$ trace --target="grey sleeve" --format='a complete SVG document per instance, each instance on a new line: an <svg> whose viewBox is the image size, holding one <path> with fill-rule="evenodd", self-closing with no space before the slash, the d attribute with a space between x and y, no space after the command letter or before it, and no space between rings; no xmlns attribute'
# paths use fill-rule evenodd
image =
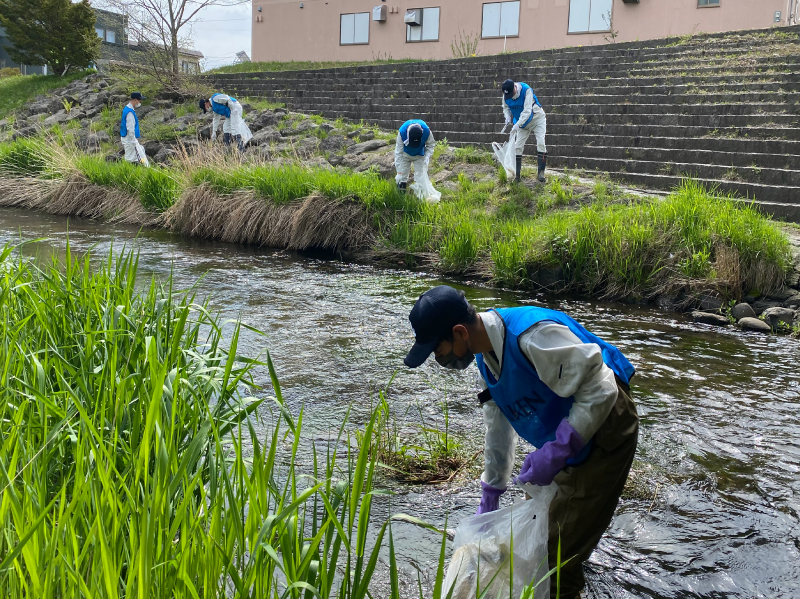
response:
<svg viewBox="0 0 800 599"><path fill-rule="evenodd" d="M550 322L544 322L525 333L520 340L522 350L534 366L542 382L560 397L573 397L574 401L567 419L586 442L591 439L608 416L617 398L618 390L614 372L604 363L601 349L596 343L583 343L568 327Z"/></svg>

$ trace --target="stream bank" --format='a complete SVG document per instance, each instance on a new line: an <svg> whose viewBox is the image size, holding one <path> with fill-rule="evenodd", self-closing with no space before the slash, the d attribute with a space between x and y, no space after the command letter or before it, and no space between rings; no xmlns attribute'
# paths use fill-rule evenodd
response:
<svg viewBox="0 0 800 599"><path fill-rule="evenodd" d="M654 304L669 311L696 309L722 316L733 301L749 300L757 317L762 309L777 307L794 310L799 264L786 237L775 224L745 203L717 196L689 180L663 199L617 186L606 177L578 171L551 172L547 185L540 185L523 170L525 185L507 184L489 152L473 147L453 148L440 139L433 157L432 180L443 192L442 203L431 205L397 193L393 185L392 132L342 120L331 121L244 99L246 118L255 135L242 158L209 143L211 115L200 114L193 105L159 97L140 109L146 151L160 167L142 170L121 161L115 140L119 105L125 99L117 81L94 74L33 103L0 126L0 173L3 177L0 205L32 208L59 214L165 228L189 236L289 250L325 250L360 262L384 264L474 279L498 286ZM784 314L787 332L795 328L795 319Z"/></svg>

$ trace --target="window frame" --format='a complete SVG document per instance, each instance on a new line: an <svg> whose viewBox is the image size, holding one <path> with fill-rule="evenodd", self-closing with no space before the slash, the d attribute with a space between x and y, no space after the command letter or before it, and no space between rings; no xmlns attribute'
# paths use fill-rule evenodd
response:
<svg viewBox="0 0 800 599"><path fill-rule="evenodd" d="M568 28L567 35L574 35L597 34L606 34L610 32L612 27L613 21L614 1L611 2L611 23L609 23L609 27L607 29L595 30L588 29L585 31L579 31L569 32L569 16L572 10L572 0L570 0L569 3L568 19L567 22ZM589 23L591 23L591 4L592 0L590 0L589 17Z"/></svg>
<svg viewBox="0 0 800 599"><path fill-rule="evenodd" d="M108 43L112 44L116 44L116 35L114 30L107 30L109 29L105 30L105 41ZM108 40L109 34L110 33L114 37L113 41L109 39Z"/></svg>
<svg viewBox="0 0 800 599"><path fill-rule="evenodd" d="M520 36L521 8L521 0L498 0L500 1L488 2L482 2L482 9L481 32L481 39L494 39L517 38ZM485 6L489 4L498 4L500 5L510 3L514 2L518 4L517 25L517 34L513 35L484 36L483 34L484 26ZM501 8L501 20L499 29L502 29L502 5Z"/></svg>
<svg viewBox="0 0 800 599"><path fill-rule="evenodd" d="M101 41L105 41L105 37L106 31L104 28L95 27L95 32L97 36ZM101 34L102 31L102 36Z"/></svg>
<svg viewBox="0 0 800 599"><path fill-rule="evenodd" d="M352 46L369 45L370 41L371 31L371 12L365 12L361 12L347 13L340 13L340 30L339 39L340 37L339 46ZM362 42L342 43L342 17L350 15L359 15L362 14L368 15L367 26L367 42ZM354 37L355 35L355 22L354 24Z"/></svg>
<svg viewBox="0 0 800 599"><path fill-rule="evenodd" d="M406 10L421 10L423 17L423 24L420 29L424 29L425 17L425 11L432 9L436 9L440 12L437 21L437 26L436 39L426 39L412 40L408 39L411 25L406 24L406 43L423 43L438 42L440 41L441 27L441 6L432 6L428 7L422 7L418 8L412 7ZM419 34L422 35L422 30Z"/></svg>
<svg viewBox="0 0 800 599"><path fill-rule="evenodd" d="M721 7L721 0L705 0L707 4L701 4L701 0L697 0L697 7L695 7L699 9L706 8L717 8ZM710 2L714 2L713 4Z"/></svg>

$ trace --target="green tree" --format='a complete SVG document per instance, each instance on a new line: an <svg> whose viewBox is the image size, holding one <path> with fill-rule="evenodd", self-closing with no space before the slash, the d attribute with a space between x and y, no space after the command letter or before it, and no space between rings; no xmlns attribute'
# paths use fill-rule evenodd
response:
<svg viewBox="0 0 800 599"><path fill-rule="evenodd" d="M0 0L0 22L13 46L5 49L17 63L33 65L45 65L56 74L65 75L71 71L83 69L98 58L100 53L100 40L94 30L96 16L88 0L73 3L69 0Z"/></svg>

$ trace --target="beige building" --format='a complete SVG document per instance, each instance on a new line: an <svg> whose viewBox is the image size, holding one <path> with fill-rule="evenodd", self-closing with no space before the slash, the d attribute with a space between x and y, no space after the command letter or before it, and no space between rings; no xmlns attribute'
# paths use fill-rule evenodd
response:
<svg viewBox="0 0 800 599"><path fill-rule="evenodd" d="M450 45L458 38L478 39L476 53L484 55L510 51L520 51L652 39L696 33L785 26L796 23L799 0L522 0L499 2L486 2L482 0L433 0L405 5L395 0L253 0L252 51L254 61L365 61L380 58L448 59L454 56Z"/></svg>

